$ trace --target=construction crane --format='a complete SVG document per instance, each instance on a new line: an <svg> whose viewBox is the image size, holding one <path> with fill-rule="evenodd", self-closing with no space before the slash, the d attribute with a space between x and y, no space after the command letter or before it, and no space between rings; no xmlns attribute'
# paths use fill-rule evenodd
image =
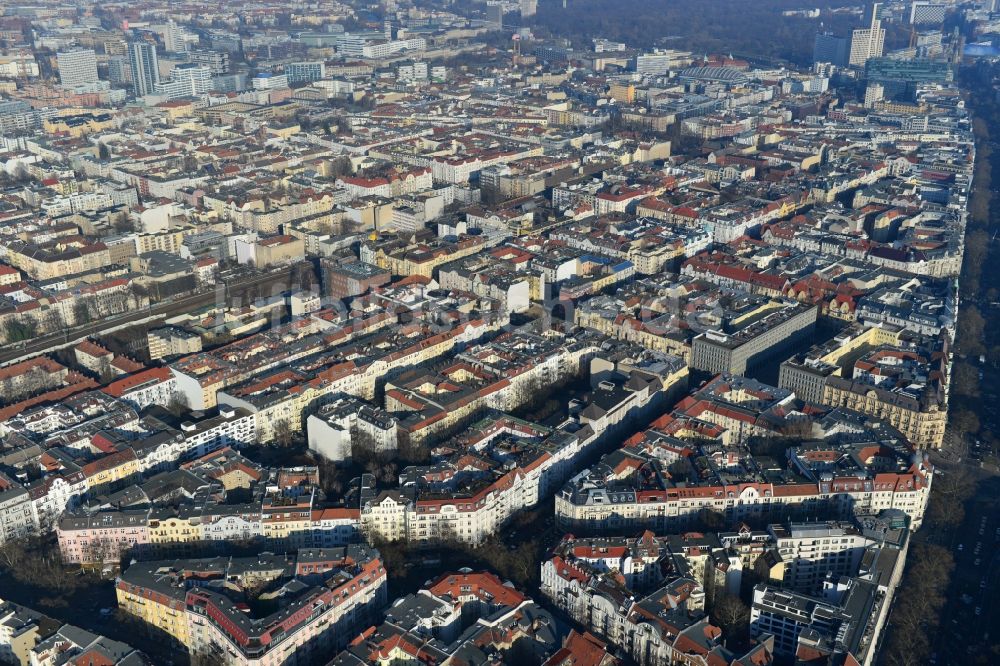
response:
<svg viewBox="0 0 1000 666"><path fill-rule="evenodd" d="M27 51L22 48L17 51L17 76L22 83L22 88L28 81Z"/></svg>

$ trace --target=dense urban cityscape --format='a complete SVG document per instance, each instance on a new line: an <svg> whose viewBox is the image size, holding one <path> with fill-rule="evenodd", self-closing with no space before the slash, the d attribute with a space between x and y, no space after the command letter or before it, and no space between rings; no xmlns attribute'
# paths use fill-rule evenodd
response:
<svg viewBox="0 0 1000 666"><path fill-rule="evenodd" d="M1000 3L996 0L818 0L419 0L3 2L0 14L0 663L22 666L186 665L329 666L891 666L1000 664L1000 525L1000 282L994 153L1000 132Z"/></svg>

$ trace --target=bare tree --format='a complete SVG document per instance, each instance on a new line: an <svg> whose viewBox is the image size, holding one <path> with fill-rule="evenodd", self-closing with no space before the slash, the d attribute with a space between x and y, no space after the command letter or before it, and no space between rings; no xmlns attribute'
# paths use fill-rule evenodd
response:
<svg viewBox="0 0 1000 666"><path fill-rule="evenodd" d="M338 497L342 495L344 488L344 481L341 470L335 463L321 456L314 456L315 462L319 471L321 489L329 496L334 497Z"/></svg>
<svg viewBox="0 0 1000 666"><path fill-rule="evenodd" d="M309 290L315 283L315 273L311 263L307 260L296 264L292 277L293 282L291 286L304 290Z"/></svg>
<svg viewBox="0 0 1000 666"><path fill-rule="evenodd" d="M91 309L87 301L83 299L78 299L72 306L73 317L75 325L86 324L92 320Z"/></svg>
<svg viewBox="0 0 1000 666"><path fill-rule="evenodd" d="M34 339L39 333L37 323L33 318L23 317L15 318L10 316L4 323L3 328L6 342L17 342Z"/></svg>
<svg viewBox="0 0 1000 666"><path fill-rule="evenodd" d="M950 415L950 424L955 432L960 435L978 433L981 428L980 420L974 411L966 409L956 409Z"/></svg>
<svg viewBox="0 0 1000 666"><path fill-rule="evenodd" d="M350 430L351 454L351 458L355 461L366 466L369 462L377 463L376 459L379 454L379 449L377 440L367 431L353 426Z"/></svg>
<svg viewBox="0 0 1000 666"><path fill-rule="evenodd" d="M740 638L746 630L749 622L750 610L738 597L727 594L723 594L718 597L711 614L713 621L722 628L728 638Z"/></svg>
<svg viewBox="0 0 1000 666"><path fill-rule="evenodd" d="M955 394L970 397L978 397L979 393L978 371L971 364L963 362L956 362L953 367L952 388Z"/></svg>
<svg viewBox="0 0 1000 666"><path fill-rule="evenodd" d="M174 391L171 395L171 397L166 409L176 416L180 416L191 410L185 393L178 391Z"/></svg>
<svg viewBox="0 0 1000 666"><path fill-rule="evenodd" d="M224 666L226 662L220 654L210 649L194 651L190 655L190 662L191 666Z"/></svg>
<svg viewBox="0 0 1000 666"><path fill-rule="evenodd" d="M9 539L0 545L0 565L9 570L14 570L19 566L26 556L25 549L25 545L23 539Z"/></svg>
<svg viewBox="0 0 1000 666"><path fill-rule="evenodd" d="M274 423L273 427L274 439L279 446L286 447L291 446L294 441L294 434L288 419L280 419Z"/></svg>

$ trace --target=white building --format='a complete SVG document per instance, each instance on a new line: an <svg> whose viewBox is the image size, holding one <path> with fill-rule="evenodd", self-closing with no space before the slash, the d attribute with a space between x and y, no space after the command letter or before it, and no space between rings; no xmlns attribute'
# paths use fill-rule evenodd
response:
<svg viewBox="0 0 1000 666"><path fill-rule="evenodd" d="M165 368L153 368L114 382L104 387L103 391L128 403L138 410L154 405L169 405L176 389L176 380L170 370Z"/></svg>
<svg viewBox="0 0 1000 666"><path fill-rule="evenodd" d="M66 87L73 87L98 83L98 76L96 54L94 50L81 48L57 53L57 65L61 84Z"/></svg>
<svg viewBox="0 0 1000 666"><path fill-rule="evenodd" d="M0 474L0 544L32 533L37 529L33 507L29 494L24 488L5 475Z"/></svg>
<svg viewBox="0 0 1000 666"><path fill-rule="evenodd" d="M254 415L242 409L221 405L218 416L197 422L188 421L181 424L181 430L185 437L185 457L192 458L200 457L212 451L228 446L236 448L257 442L256 428Z"/></svg>
<svg viewBox="0 0 1000 666"><path fill-rule="evenodd" d="M202 514L200 527L201 539L208 541L249 541L260 537L263 533L261 513L257 511L246 513L240 511L243 507L236 505L228 505L214 504Z"/></svg>
<svg viewBox="0 0 1000 666"><path fill-rule="evenodd" d="M11 55L0 57L0 78L16 78L35 77L39 76L39 69L36 61L32 55L24 50L15 55Z"/></svg>
<svg viewBox="0 0 1000 666"><path fill-rule="evenodd" d="M884 49L885 31L879 18L880 3L874 3L871 12L871 23L869 27L853 30L849 58L849 66L864 67L865 63L871 58L881 57Z"/></svg>
<svg viewBox="0 0 1000 666"><path fill-rule="evenodd" d="M143 41L129 43L129 61L134 93L136 97L142 97L155 92L155 85L160 82L157 53L154 46L148 42Z"/></svg>
<svg viewBox="0 0 1000 666"><path fill-rule="evenodd" d="M300 62L290 63L285 66L285 73L286 79L288 84L305 82L309 83L320 80L325 78L325 63L321 61L312 61L310 62Z"/></svg>
<svg viewBox="0 0 1000 666"><path fill-rule="evenodd" d="M351 397L345 397L322 407L318 413L308 417L306 424L309 448L329 460L340 462L351 458L354 452L354 447L360 443L373 447L374 451L380 453L395 450L397 445L397 421L393 416L359 399Z"/></svg>
<svg viewBox="0 0 1000 666"><path fill-rule="evenodd" d="M415 62L408 65L402 65L398 68L397 73L398 78L402 81L426 81L428 78L428 67L426 62Z"/></svg>
<svg viewBox="0 0 1000 666"><path fill-rule="evenodd" d="M788 588L799 591L818 591L828 574L836 577L853 575L857 570L866 547L874 544L873 540L863 536L851 523L826 522L822 523L791 523L787 525L769 525L769 532L774 540L784 565L784 583Z"/></svg>
<svg viewBox="0 0 1000 666"><path fill-rule="evenodd" d="M645 76L662 76L673 70L679 69L686 66L692 62L690 54L685 52L673 50L657 50L653 52L638 55L636 59L636 73Z"/></svg>
<svg viewBox="0 0 1000 666"><path fill-rule="evenodd" d="M174 68L171 73L171 79L166 82L157 83L154 87L157 94L162 96L169 100L187 97L195 97L203 95L212 89L212 73L210 67L191 63L183 63Z"/></svg>
<svg viewBox="0 0 1000 666"><path fill-rule="evenodd" d="M252 85L254 90L270 90L288 88L288 77L284 74L279 75L266 72L260 72L252 80Z"/></svg>
<svg viewBox="0 0 1000 666"><path fill-rule="evenodd" d="M34 521L43 531L55 525L56 520L68 509L75 508L78 501L86 492L88 488L87 478L81 471L63 476L51 475L32 484L28 488L34 514Z"/></svg>

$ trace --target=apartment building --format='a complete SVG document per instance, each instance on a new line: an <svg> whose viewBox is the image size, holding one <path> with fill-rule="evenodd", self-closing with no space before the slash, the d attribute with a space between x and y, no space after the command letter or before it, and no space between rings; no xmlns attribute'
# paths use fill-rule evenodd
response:
<svg viewBox="0 0 1000 666"><path fill-rule="evenodd" d="M895 508L909 516L914 530L922 521L932 480L932 468L921 455L915 456L912 447L902 433L878 419L838 409L808 417L798 410L793 395L746 379L721 374L692 396L680 402L672 415L664 416L597 465L576 475L556 496L556 514L560 524L571 531L575 525L589 529L666 529L689 524L703 511L718 511L731 521L766 518L785 519L793 511L826 512L839 519ZM719 443L726 448L749 437L773 438L789 427L810 429L816 439L788 448L786 467L793 472L792 476L759 474L751 454L729 448L725 454L715 448ZM673 472L634 476L641 468L662 469L676 462ZM858 435L853 440L833 434L846 427ZM823 432L832 433L828 439L821 438Z"/></svg>
<svg viewBox="0 0 1000 666"><path fill-rule="evenodd" d="M56 54L57 66L61 85L68 87L91 85L98 83L98 74L95 50L82 48L65 51L61 51Z"/></svg>
<svg viewBox="0 0 1000 666"><path fill-rule="evenodd" d="M866 666L876 663L880 641L904 567L907 544L904 536L903 540L867 549L855 574L828 579L816 595L805 595L764 584L754 587L750 618L750 636L765 637L773 641L775 657L786 659L808 655L812 658L843 660Z"/></svg>
<svg viewBox="0 0 1000 666"><path fill-rule="evenodd" d="M316 414L309 415L306 427L310 449L327 459L338 462L352 459L355 445L378 454L394 451L398 443L398 421L394 416L358 398L344 397L322 406Z"/></svg>
<svg viewBox="0 0 1000 666"><path fill-rule="evenodd" d="M4 474L0 473L0 543L28 535L34 532L37 527L36 519L29 492Z"/></svg>
<svg viewBox="0 0 1000 666"><path fill-rule="evenodd" d="M176 383L172 374L168 368L151 368L133 374L113 382L102 388L102 392L110 396L121 400L137 409L141 409L154 405L170 405L176 389Z"/></svg>
<svg viewBox="0 0 1000 666"><path fill-rule="evenodd" d="M679 359L674 358L659 377L638 371L604 380L595 389L589 405L582 406L579 416L554 429L534 424L497 412L491 412L462 435L464 448L442 463L407 468L401 476L399 489L378 491L371 479L361 485L361 524L367 535L388 539L404 539L415 544L455 539L477 545L523 508L533 505L567 479L579 459L632 423L654 413L687 385L687 369ZM511 464L486 463L486 453L496 460L509 460ZM471 455L475 461L476 471L466 470Z"/></svg>
<svg viewBox="0 0 1000 666"><path fill-rule="evenodd" d="M64 516L57 522L56 531L61 556L64 563L84 565L100 565L117 561L124 553L134 550L140 553L150 541L147 517L148 510L129 510L91 514L73 514Z"/></svg>
<svg viewBox="0 0 1000 666"><path fill-rule="evenodd" d="M771 524L768 529L783 563L783 582L789 589L808 592L818 592L829 575L835 578L853 575L857 570L867 547L878 544L872 539L867 537L851 523L835 522L791 523L785 525Z"/></svg>
<svg viewBox="0 0 1000 666"><path fill-rule="evenodd" d="M691 343L691 364L693 368L713 373L728 373L736 375L755 376L766 363L811 335L815 327L818 309L814 306L798 303L775 304L771 309L766 308L757 317L755 313L731 321L727 330L720 331L710 330L695 337Z"/></svg>
<svg viewBox="0 0 1000 666"><path fill-rule="evenodd" d="M673 663L769 663L774 650L773 638L762 632L756 645L745 655L734 654L722 645L721 632L704 614L704 590L695 580L679 575L648 595L636 594L612 575L592 576L578 567L557 557L543 564L542 592L549 600L595 635L617 646L642 666Z"/></svg>
<svg viewBox="0 0 1000 666"><path fill-rule="evenodd" d="M116 586L119 607L138 619L165 632L190 653L211 653L224 664L278 665L309 664L323 655L346 646L349 638L369 624L386 601L386 572L377 550L361 546L334 549L305 549L294 555L134 563L119 576ZM243 590L268 581L276 587L275 595L286 599L276 611L257 614L240 609ZM195 587L188 583L194 577L200 582Z"/></svg>
<svg viewBox="0 0 1000 666"><path fill-rule="evenodd" d="M841 376L844 360L859 353L867 348L876 348L884 346L897 346L900 342L900 328L885 324L867 327L855 324L839 333L828 342L813 346L810 350L803 354L793 356L781 363L778 386L793 391L800 399L818 403L822 402L827 378L831 376Z"/></svg>
<svg viewBox="0 0 1000 666"><path fill-rule="evenodd" d="M202 351L202 338L195 333L173 326L161 327L163 328L152 329L147 332L147 342L149 350L150 360L156 360L176 356L196 353Z"/></svg>
<svg viewBox="0 0 1000 666"><path fill-rule="evenodd" d="M385 614L385 623L367 628L352 641L349 647L334 658L330 664L360 666L375 665L384 661L417 661L428 666L437 666L458 661L465 663L481 663L498 659L503 651L512 656L509 647L515 644L530 646L529 659L540 662L558 650L562 631L552 614L523 594L509 582L501 580L491 573L463 569L447 573L428 581L418 592L395 600Z"/></svg>
<svg viewBox="0 0 1000 666"><path fill-rule="evenodd" d="M901 431L916 447L924 449L938 449L942 446L947 423L947 409L940 391L929 387L914 386L907 389L900 388L892 390L863 381L852 380L838 377L829 377L824 387L822 403L854 410L876 417L882 418Z"/></svg>
<svg viewBox="0 0 1000 666"><path fill-rule="evenodd" d="M65 511L75 508L84 496L88 488L87 477L80 471L67 471L48 474L42 478L25 485L31 499L34 521L40 531L45 532L50 531L58 519Z"/></svg>

